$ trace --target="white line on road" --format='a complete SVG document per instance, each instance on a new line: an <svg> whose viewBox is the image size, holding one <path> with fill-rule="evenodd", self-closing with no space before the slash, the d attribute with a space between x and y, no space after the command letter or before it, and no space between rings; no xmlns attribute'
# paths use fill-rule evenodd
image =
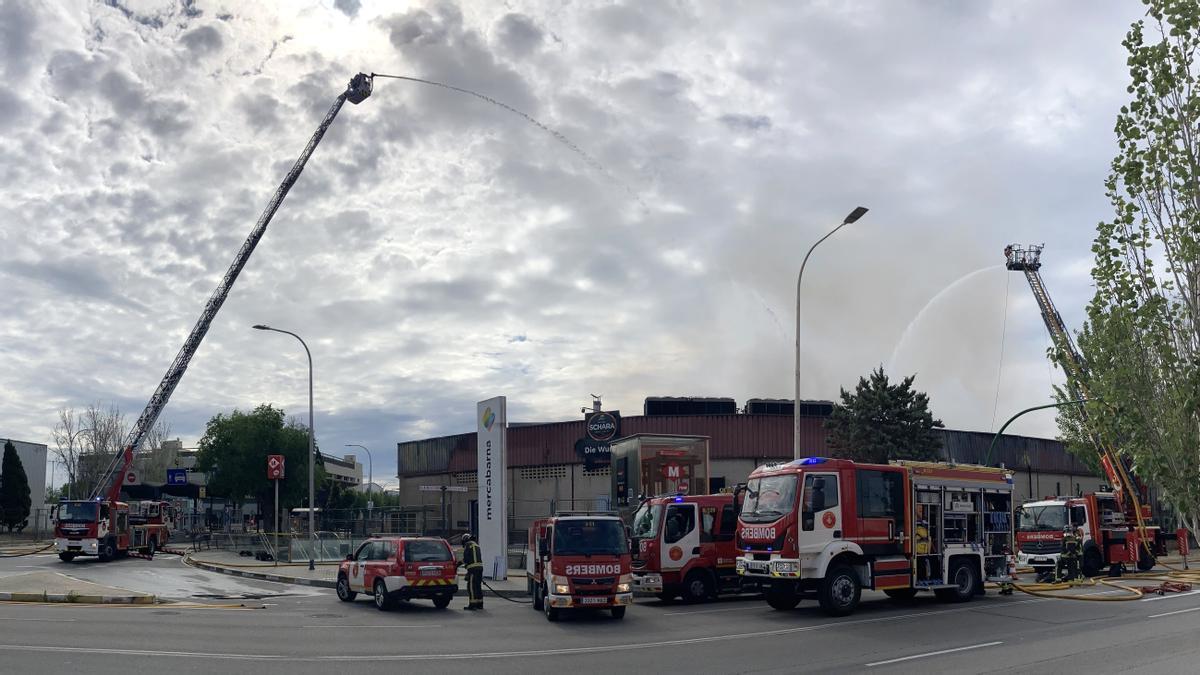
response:
<svg viewBox="0 0 1200 675"><path fill-rule="evenodd" d="M1144 598L1140 601L1146 602L1147 601L1154 601L1172 599L1189 596L1200 594L1200 590L1195 590L1193 591L1164 595L1160 596L1156 595Z"/></svg>
<svg viewBox="0 0 1200 675"><path fill-rule="evenodd" d="M755 610L764 610L765 608L760 605L749 607L744 607L730 608L684 612L674 612L662 614L664 616L684 616L698 614L705 614L723 612Z"/></svg>
<svg viewBox="0 0 1200 675"><path fill-rule="evenodd" d="M1191 612L1200 611L1200 607L1193 608L1151 615L1146 618L1155 618L1179 614L1187 613Z"/></svg>
<svg viewBox="0 0 1200 675"><path fill-rule="evenodd" d="M397 629L423 628L442 628L444 625L306 625L301 628L310 629L335 630L338 629Z"/></svg>
<svg viewBox="0 0 1200 675"><path fill-rule="evenodd" d="M941 650L932 652L864 664L868 667L890 664L916 659L970 650L1003 644L1002 640L992 642L950 649Z"/></svg>
<svg viewBox="0 0 1200 675"><path fill-rule="evenodd" d="M8 617L0 617L0 621L11 621L34 622L76 622L75 618L61 619L29 618Z"/></svg>

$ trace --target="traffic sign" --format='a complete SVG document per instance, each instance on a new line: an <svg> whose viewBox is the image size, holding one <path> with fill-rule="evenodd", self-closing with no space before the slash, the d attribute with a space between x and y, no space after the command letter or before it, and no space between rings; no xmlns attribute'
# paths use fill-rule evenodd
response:
<svg viewBox="0 0 1200 675"><path fill-rule="evenodd" d="M167 485L187 485L187 469L167 469Z"/></svg>
<svg viewBox="0 0 1200 675"><path fill-rule="evenodd" d="M284 455L269 455L267 463L267 476L269 480L278 480L284 478L285 460Z"/></svg>
<svg viewBox="0 0 1200 675"><path fill-rule="evenodd" d="M134 485L138 483L138 478L136 472L132 470L125 473L124 480L124 485Z"/></svg>
<svg viewBox="0 0 1200 675"><path fill-rule="evenodd" d="M460 492L464 493L469 491L467 487L463 486L428 485L419 485L419 491L426 492Z"/></svg>

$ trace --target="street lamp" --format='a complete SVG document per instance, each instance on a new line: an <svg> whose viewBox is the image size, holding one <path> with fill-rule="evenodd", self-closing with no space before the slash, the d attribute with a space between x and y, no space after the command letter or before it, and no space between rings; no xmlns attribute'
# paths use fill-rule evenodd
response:
<svg viewBox="0 0 1200 675"><path fill-rule="evenodd" d="M367 489L368 496L372 492L373 480L373 459L369 450L365 446L357 444L345 444L345 447L357 447L367 452L369 463L368 491Z"/></svg>
<svg viewBox="0 0 1200 675"><path fill-rule="evenodd" d="M800 363L801 365L800 318L801 283L805 266L813 251L820 244L846 225L856 222L869 210L865 207L858 206L846 216L843 222L812 245L803 260L797 280L796 301L795 365L794 433L794 458L798 460L801 456L801 423L800 412L801 390Z"/></svg>
<svg viewBox="0 0 1200 675"><path fill-rule="evenodd" d="M315 432L313 424L313 367L311 353L303 339L295 333L260 324L252 326L254 329L282 333L295 337L304 347L308 359L309 371L309 439L308 462L309 503L308 516L310 547L309 570L315 570L314 553L313 549L315 540L314 514L315 506L314 462L315 458Z"/></svg>

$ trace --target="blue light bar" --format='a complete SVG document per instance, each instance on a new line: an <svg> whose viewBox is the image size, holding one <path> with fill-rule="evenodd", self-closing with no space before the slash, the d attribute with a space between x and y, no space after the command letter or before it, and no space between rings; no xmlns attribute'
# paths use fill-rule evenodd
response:
<svg viewBox="0 0 1200 675"><path fill-rule="evenodd" d="M679 503L684 501L684 498L681 496L675 496L673 500L674 502Z"/></svg>
<svg viewBox="0 0 1200 675"><path fill-rule="evenodd" d="M827 461L825 458L817 457L810 457L808 458L804 458L798 462L802 465L813 465L825 463Z"/></svg>

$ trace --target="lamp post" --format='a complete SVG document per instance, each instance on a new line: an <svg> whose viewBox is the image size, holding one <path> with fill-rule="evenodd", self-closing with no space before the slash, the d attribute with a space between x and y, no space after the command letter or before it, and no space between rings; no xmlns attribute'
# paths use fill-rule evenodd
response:
<svg viewBox="0 0 1200 675"><path fill-rule="evenodd" d="M992 453L999 439L1010 424L1020 417L1027 413L1039 410L1051 408L1059 408L1070 405L1081 405L1086 404L1089 400L1096 401L1102 401L1097 398L1095 399L1085 399L1073 400L1031 407L1020 411L1006 421L993 437L983 461L983 466L989 466Z"/></svg>
<svg viewBox="0 0 1200 675"><path fill-rule="evenodd" d="M315 432L313 424L313 367L311 353L303 339L295 333L260 324L252 326L254 329L282 333L296 338L303 346L308 359L309 371L309 434L308 467L309 501L308 517L310 545L309 571L315 569L313 545L315 540L314 513L315 507L315 490L314 473L315 451Z"/></svg>
<svg viewBox="0 0 1200 675"><path fill-rule="evenodd" d="M800 309L802 276L807 262L816 247L846 225L856 222L869 210L865 207L858 206L844 218L840 224L812 245L803 260L797 279L796 302L795 364L795 395L793 416L794 420L794 439L793 456L797 459L801 457L801 429L800 412L801 390L801 347L800 336L801 318Z"/></svg>
<svg viewBox="0 0 1200 675"><path fill-rule="evenodd" d="M371 494L373 487L373 459L369 450L369 449L362 445L356 444L345 444L345 447L354 447L362 449L367 453L369 462L368 490L367 491L368 495Z"/></svg>

